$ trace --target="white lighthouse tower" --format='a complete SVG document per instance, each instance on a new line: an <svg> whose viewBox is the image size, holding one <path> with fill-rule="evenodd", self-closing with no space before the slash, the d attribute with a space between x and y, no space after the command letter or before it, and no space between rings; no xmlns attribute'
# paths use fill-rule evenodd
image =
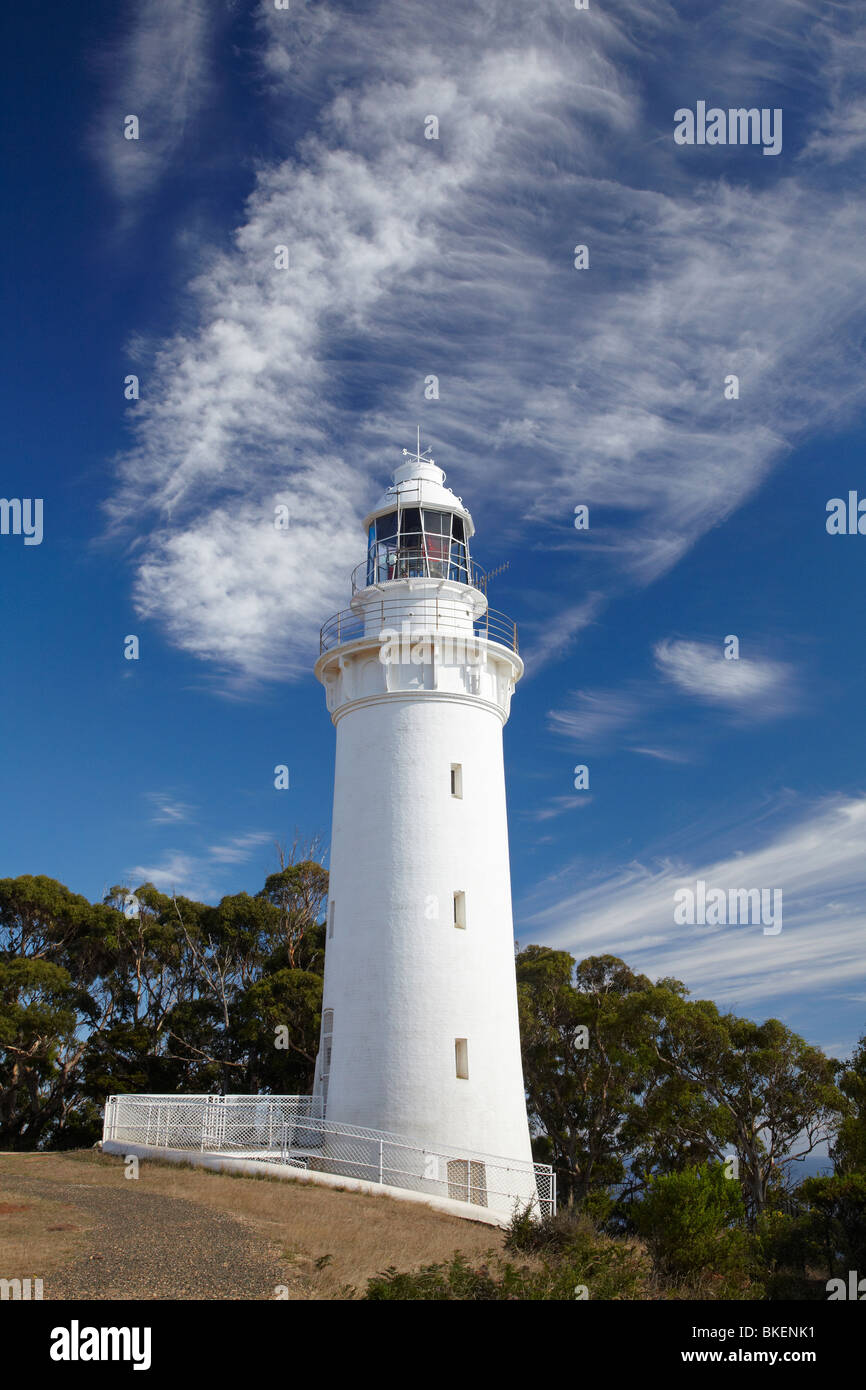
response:
<svg viewBox="0 0 866 1390"><path fill-rule="evenodd" d="M519 1041L502 735L515 685L523 671L514 624L488 609L485 580L468 553L474 523L462 500L445 486L445 473L420 448L394 472L394 482L365 521L368 557L353 574L351 606L324 624L317 672L337 736L322 1034L314 1084L329 1121L402 1135L434 1152L442 1147L532 1163Z"/></svg>

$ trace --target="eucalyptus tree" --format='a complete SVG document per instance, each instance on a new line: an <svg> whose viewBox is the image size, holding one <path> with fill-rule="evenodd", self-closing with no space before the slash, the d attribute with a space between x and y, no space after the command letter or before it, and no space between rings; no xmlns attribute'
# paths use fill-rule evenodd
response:
<svg viewBox="0 0 866 1390"><path fill-rule="evenodd" d="M631 1135L629 1125L640 1097L652 1083L659 1063L655 1047L658 1005L656 986L613 956L590 957L577 965L569 953L532 945L516 957L524 1072L531 1126L538 1138L538 1149L547 1153L558 1171L561 1193L569 1202L585 1200L591 1190L622 1182L627 1177Z"/></svg>
<svg viewBox="0 0 866 1390"><path fill-rule="evenodd" d="M27 875L0 881L0 1146L31 1149L55 1135L86 1101L85 1058L93 1039L105 1034L116 1011L118 998L110 967L118 913L103 904L93 904L48 877Z"/></svg>
<svg viewBox="0 0 866 1390"><path fill-rule="evenodd" d="M652 982L612 956L590 957L577 965L569 953L531 945L516 958L527 1101L538 1148L555 1163L567 1199L583 1200L593 1189L622 1183L627 1194L642 1191L651 1177L714 1161L727 1164L726 1171L742 1183L746 1209L753 1224L774 1193L790 1184L794 1163L834 1136L846 1111L851 1117L842 1130L842 1151L850 1164L860 1160L857 1096L862 1100L861 1053L847 1074L848 1097L835 1082L840 1065L774 1018L761 1023L721 1013L711 1001L689 999L682 983L671 978Z"/></svg>
<svg viewBox="0 0 866 1390"><path fill-rule="evenodd" d="M260 893L227 895L216 906L160 891L152 884L113 887L102 902L91 903L45 875L0 880L0 1146L28 1148L96 1137L104 1097L115 1091L307 1090L311 1085L320 1024L325 931L321 916L328 889L327 870L312 860L284 862L279 873L269 877Z"/></svg>
<svg viewBox="0 0 866 1390"><path fill-rule="evenodd" d="M671 995L661 1016L657 1055L664 1072L705 1096L713 1119L705 1134L720 1162L732 1146L737 1160L736 1171L743 1185L750 1222L754 1222L767 1205L772 1189L789 1180L793 1164L821 1144L833 1139L845 1110L845 1099L835 1082L840 1064L774 1018L760 1023L720 1012L710 1000L690 1001Z"/></svg>
<svg viewBox="0 0 866 1390"><path fill-rule="evenodd" d="M849 1175L858 1174L866 1176L866 1034L859 1041L852 1057L844 1066L839 1077L839 1087L846 1100L846 1112L840 1126L833 1153L836 1170L839 1174Z"/></svg>

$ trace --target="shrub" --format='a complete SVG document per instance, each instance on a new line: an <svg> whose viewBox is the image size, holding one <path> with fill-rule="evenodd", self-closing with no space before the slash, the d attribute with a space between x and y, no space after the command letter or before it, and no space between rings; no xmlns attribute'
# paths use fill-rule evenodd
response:
<svg viewBox="0 0 866 1390"><path fill-rule="evenodd" d="M755 1235L755 1258L759 1267L771 1273L781 1271L796 1272L801 1275L805 1273L807 1262L816 1252L811 1218L807 1216L795 1216L776 1210L766 1210L757 1219Z"/></svg>
<svg viewBox="0 0 866 1390"><path fill-rule="evenodd" d="M526 1253L562 1252L568 1249L585 1249L597 1241L596 1229L589 1216L582 1211L571 1207L562 1208L553 1215L538 1220L531 1216L531 1205L516 1211L508 1228L505 1241L506 1249Z"/></svg>
<svg viewBox="0 0 866 1390"><path fill-rule="evenodd" d="M669 1174L653 1177L641 1202L635 1205L634 1216L637 1229L644 1238L657 1271L670 1275L692 1275L704 1270L727 1271L745 1266L749 1245L748 1237L742 1227L745 1213L741 1189L736 1181L726 1178L723 1165L705 1164Z"/></svg>
<svg viewBox="0 0 866 1390"><path fill-rule="evenodd" d="M846 1176L806 1178L797 1191L797 1196L808 1204L811 1230L816 1247L820 1252L831 1276L841 1271L859 1270L866 1276L866 1175L853 1174Z"/></svg>
<svg viewBox="0 0 866 1390"><path fill-rule="evenodd" d="M640 1299L643 1295L648 1272L642 1253L623 1244L597 1237L582 1239L580 1250L572 1246L540 1263L518 1265L489 1254L486 1262L477 1267L470 1266L464 1255L456 1253L450 1262L425 1266L416 1271L401 1272L392 1267L369 1281L364 1297L368 1300L481 1301L570 1301L585 1297L595 1300Z"/></svg>

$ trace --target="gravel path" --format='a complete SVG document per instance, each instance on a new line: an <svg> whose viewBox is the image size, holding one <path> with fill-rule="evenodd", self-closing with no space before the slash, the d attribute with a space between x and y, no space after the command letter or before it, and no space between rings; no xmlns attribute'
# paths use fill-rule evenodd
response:
<svg viewBox="0 0 866 1390"><path fill-rule="evenodd" d="M45 1300L101 1299L212 1300L272 1300L275 1286L288 1282L277 1248L228 1215L188 1200L150 1192L131 1180L120 1190L103 1184L69 1183L12 1175L3 1178L5 1190L74 1204L88 1219L87 1252L45 1279Z"/></svg>

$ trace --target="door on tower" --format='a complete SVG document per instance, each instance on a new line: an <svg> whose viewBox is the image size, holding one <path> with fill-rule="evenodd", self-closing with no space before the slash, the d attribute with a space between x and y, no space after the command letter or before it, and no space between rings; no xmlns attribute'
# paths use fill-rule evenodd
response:
<svg viewBox="0 0 866 1390"><path fill-rule="evenodd" d="M455 1200L466 1201L481 1206L487 1206L486 1174L484 1163L471 1160L450 1160L447 1165L448 1187L448 1196Z"/></svg>

